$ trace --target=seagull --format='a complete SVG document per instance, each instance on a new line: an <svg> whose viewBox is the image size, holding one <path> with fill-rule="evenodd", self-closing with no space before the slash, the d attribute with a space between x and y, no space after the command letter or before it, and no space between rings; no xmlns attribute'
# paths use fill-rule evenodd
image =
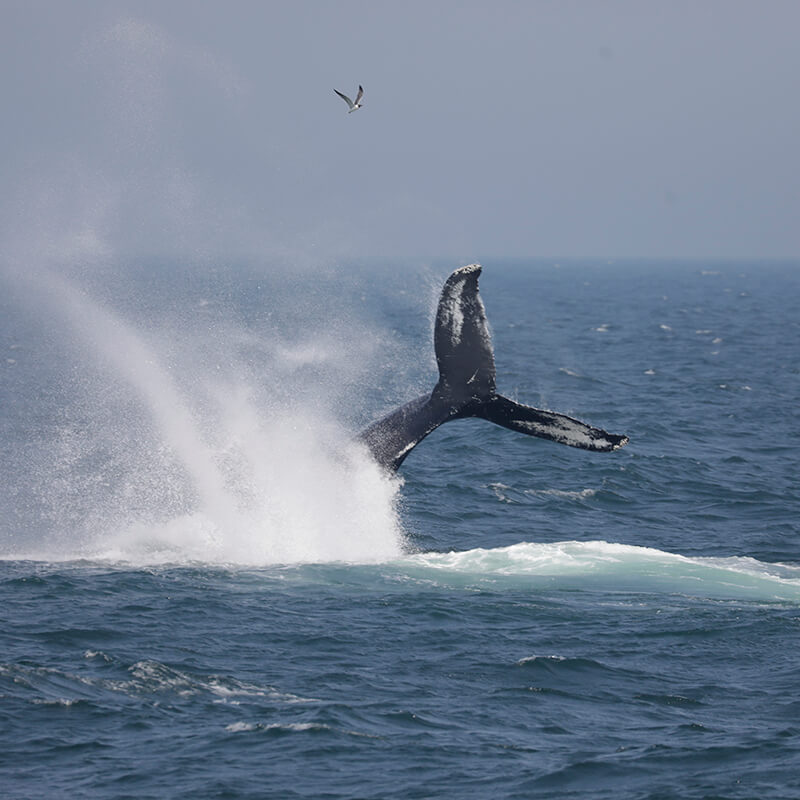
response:
<svg viewBox="0 0 800 800"><path fill-rule="evenodd" d="M348 114L362 107L361 100L363 93L363 87L359 85L358 93L354 102L347 96L334 88L334 92L348 104L349 108Z"/></svg>

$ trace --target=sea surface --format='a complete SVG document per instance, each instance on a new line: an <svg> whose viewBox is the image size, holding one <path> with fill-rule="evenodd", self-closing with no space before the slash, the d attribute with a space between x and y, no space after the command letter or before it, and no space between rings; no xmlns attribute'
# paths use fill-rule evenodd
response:
<svg viewBox="0 0 800 800"><path fill-rule="evenodd" d="M499 391L524 403L559 411L631 438L626 448L611 454L588 453L471 420L447 423L410 454L396 477L384 476L352 438L363 425L434 386L432 326L438 291L454 263L337 265L297 271L283 264L142 262L31 271L15 264L0 276L0 792L2 798L582 798L800 798L800 263L485 261L480 286L494 338Z"/></svg>

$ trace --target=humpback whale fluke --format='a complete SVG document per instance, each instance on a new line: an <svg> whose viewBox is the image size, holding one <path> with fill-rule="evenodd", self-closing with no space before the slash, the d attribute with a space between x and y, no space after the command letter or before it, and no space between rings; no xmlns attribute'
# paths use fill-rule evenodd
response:
<svg viewBox="0 0 800 800"><path fill-rule="evenodd" d="M484 306L477 286L482 267L474 263L454 271L445 282L437 310L434 335L435 352L439 371L439 379L431 394L422 396L400 407L362 432L360 438L367 445L376 461L388 470L396 470L411 450L426 436L441 424L453 419L479 417L518 432L597 452L612 452L628 443L627 436L609 433L564 415L519 404L496 393L494 356Z"/></svg>

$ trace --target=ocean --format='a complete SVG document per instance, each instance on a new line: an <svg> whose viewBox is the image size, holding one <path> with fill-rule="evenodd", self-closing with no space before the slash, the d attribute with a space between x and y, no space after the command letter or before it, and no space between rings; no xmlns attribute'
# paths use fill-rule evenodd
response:
<svg viewBox="0 0 800 800"><path fill-rule="evenodd" d="M188 263L152 260L47 270L7 269L0 279L0 792L3 798L652 798L800 798L800 316L800 263L486 260L480 286L494 341L498 388L504 395L630 436L629 445L615 453L591 453L524 436L476 419L451 422L436 430L409 455L396 477L383 474L353 438L362 427L436 383L431 324L441 283L460 262L343 264L296 271L277 263Z"/></svg>

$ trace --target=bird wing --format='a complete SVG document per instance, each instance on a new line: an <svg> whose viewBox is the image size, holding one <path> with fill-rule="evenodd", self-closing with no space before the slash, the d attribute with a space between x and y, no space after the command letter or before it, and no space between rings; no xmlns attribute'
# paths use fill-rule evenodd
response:
<svg viewBox="0 0 800 800"><path fill-rule="evenodd" d="M335 89L334 88L334 92L346 102L351 109L354 107L354 104L349 97Z"/></svg>
<svg viewBox="0 0 800 800"><path fill-rule="evenodd" d="M358 105L360 102L364 92L363 87L359 85L357 96L355 101L355 105Z"/></svg>

